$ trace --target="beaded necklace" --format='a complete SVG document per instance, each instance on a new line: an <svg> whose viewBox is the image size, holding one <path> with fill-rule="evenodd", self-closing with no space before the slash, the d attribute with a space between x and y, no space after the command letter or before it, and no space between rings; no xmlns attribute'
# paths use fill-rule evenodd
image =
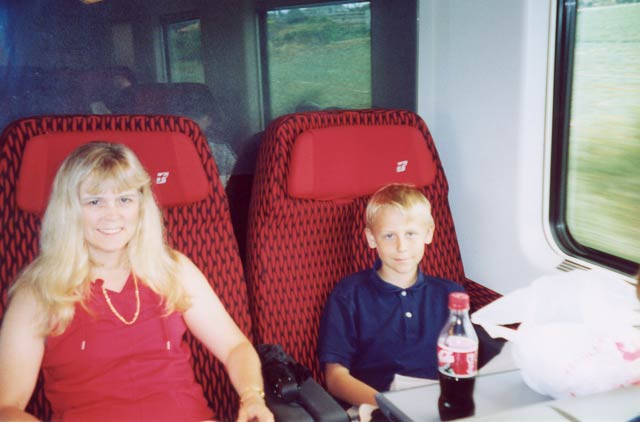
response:
<svg viewBox="0 0 640 422"><path fill-rule="evenodd" d="M116 309L113 305L108 295L107 290L104 286L104 282L102 285L102 291L105 299L110 309L115 316L122 322L126 325L131 325L135 323L139 315L140 309L140 298L138 284L135 274L133 274L134 286L135 286L136 308L135 313L130 321L127 321Z"/></svg>

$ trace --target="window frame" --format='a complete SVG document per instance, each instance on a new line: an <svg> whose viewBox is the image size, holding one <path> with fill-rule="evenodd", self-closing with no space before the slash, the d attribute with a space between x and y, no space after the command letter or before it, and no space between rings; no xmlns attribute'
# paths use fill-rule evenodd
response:
<svg viewBox="0 0 640 422"><path fill-rule="evenodd" d="M270 76L268 49L267 28L267 14L273 8L263 7L257 11L258 22L257 23L257 29L259 54L260 76L262 104L261 105L263 122L267 122L272 121Z"/></svg>
<svg viewBox="0 0 640 422"><path fill-rule="evenodd" d="M274 1L261 3L257 9L258 27L259 60L261 68L261 73L262 111L262 117L265 122L269 122L281 116L280 115L274 116L271 104L272 97L270 79L271 76L269 62L268 34L267 23L267 16L269 12L283 9L306 8L319 7L367 1L371 9L373 0L306 0L287 2L289 1ZM374 95L373 66L372 62L370 70L371 82L370 90L372 104ZM373 62L373 52L371 47L370 56L370 60ZM373 35L371 32L370 37L370 42L373 43Z"/></svg>
<svg viewBox="0 0 640 422"><path fill-rule="evenodd" d="M177 82L172 80L171 61L172 54L171 56L169 37L169 26L196 20L201 24L202 23L202 19L196 11L181 13L162 16L160 21L161 29L162 48L164 61L164 72L167 82ZM205 52L202 51L204 44L200 38L200 51L201 55ZM201 57L201 61L204 67L204 59ZM202 31L202 25L200 26L200 31ZM206 81L206 72L204 72L205 78Z"/></svg>
<svg viewBox="0 0 640 422"><path fill-rule="evenodd" d="M557 0L557 7L555 50L552 131L550 174L550 197L549 222L552 235L557 245L565 254L617 271L623 272L630 275L636 272L637 264L624 258L591 248L578 242L572 235L568 227L567 216L569 129L571 114L572 85L575 43L576 39L577 0Z"/></svg>

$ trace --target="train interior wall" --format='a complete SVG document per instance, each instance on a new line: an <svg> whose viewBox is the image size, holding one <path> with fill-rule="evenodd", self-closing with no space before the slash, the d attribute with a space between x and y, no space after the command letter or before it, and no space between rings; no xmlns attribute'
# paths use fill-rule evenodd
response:
<svg viewBox="0 0 640 422"><path fill-rule="evenodd" d="M548 231L546 207L547 149L549 138L550 67L553 63L553 41L555 0L521 0L453 1L421 0L420 5L418 111L429 124L439 149L450 185L450 203L456 226L467 276L503 294L527 285L540 275L557 273L556 267L564 258L555 248Z"/></svg>
<svg viewBox="0 0 640 422"><path fill-rule="evenodd" d="M467 276L503 294L526 285L540 275L557 272L556 267L565 258L554 245L546 223L550 99L550 69L552 65L555 0L485 0L418 0L416 35L394 25L401 15L413 19L411 1L404 8L394 7L391 1L372 1L372 98L378 105L414 109L426 120L435 138L450 184L450 199ZM4 26L12 29L5 37L0 65L64 68L125 65L135 70L140 82L166 81L159 53L161 46L156 29L162 16L197 10L201 17L206 85L225 105L234 124L232 136L243 166L228 189L241 249L253 166L262 130L269 123L263 115L259 47L255 10L296 1L252 0L182 1L111 0L95 8L82 5L78 0L29 0L22 2L9 0L3 11ZM398 77L388 70L394 67L417 72L417 79ZM409 102L400 92L416 93ZM417 47L405 39L417 36ZM417 50L417 63L412 57Z"/></svg>

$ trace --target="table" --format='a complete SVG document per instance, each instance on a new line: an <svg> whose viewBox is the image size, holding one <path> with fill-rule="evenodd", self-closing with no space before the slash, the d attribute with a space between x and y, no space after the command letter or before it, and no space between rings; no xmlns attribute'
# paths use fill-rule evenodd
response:
<svg viewBox="0 0 640 422"><path fill-rule="evenodd" d="M537 393L523 383L519 370L514 369L506 371L482 375L477 375L474 393L474 399L476 407L476 415L487 415L512 408L525 406L551 400L551 398ZM438 412L437 403L440 391L438 383L402 390L379 393L376 398L381 408L393 409L397 419L401 422L435 422L440 420Z"/></svg>
<svg viewBox="0 0 640 422"><path fill-rule="evenodd" d="M519 370L513 369L500 372L480 375L476 378L474 397L476 408L475 416L462 420L466 422L499 422L522 421L575 422L623 422L640 421L640 386L631 386L593 395L555 400L549 397L533 392L522 380ZM393 409L396 416L393 422L439 422L437 403L439 392L438 383L402 390L380 393L376 397L380 406Z"/></svg>
<svg viewBox="0 0 640 422"><path fill-rule="evenodd" d="M465 422L510 422L514 421L585 422L640 422L640 386L631 386L593 395L549 401L545 401L535 405L520 407L499 412L494 414L464 419Z"/></svg>

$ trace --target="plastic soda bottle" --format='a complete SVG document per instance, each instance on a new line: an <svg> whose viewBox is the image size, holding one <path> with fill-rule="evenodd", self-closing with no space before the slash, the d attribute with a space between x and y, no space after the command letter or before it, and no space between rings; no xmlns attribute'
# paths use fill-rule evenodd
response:
<svg viewBox="0 0 640 422"><path fill-rule="evenodd" d="M477 373L478 339L469 316L469 295L462 292L454 292L449 295L449 317L439 335L437 348L438 354L438 365L440 389L441 391L438 402L439 415L442 421L447 421L472 416L475 411L473 396L475 377Z"/></svg>

